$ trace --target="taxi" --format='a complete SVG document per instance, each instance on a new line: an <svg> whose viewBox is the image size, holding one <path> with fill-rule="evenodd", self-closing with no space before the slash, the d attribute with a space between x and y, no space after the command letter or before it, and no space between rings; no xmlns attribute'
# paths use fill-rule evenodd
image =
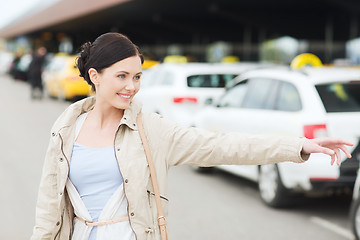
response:
<svg viewBox="0 0 360 240"><path fill-rule="evenodd" d="M236 166L222 165L217 167L224 170L256 182L259 186L260 196L264 203L272 207L282 207L294 203L293 198L299 195L318 195L351 191L354 185L360 161L360 130L359 126L360 118L360 70L353 68L323 66L320 60L314 55L309 53L298 56L294 59L291 66L280 66L251 70L234 79L230 84L226 91L213 106L209 106L199 112L196 122L196 126L213 131L230 132L238 132L250 134L260 134L310 138L327 137L341 138L355 144L348 149L354 157L349 160L345 154L341 154L341 166L330 166L330 157L322 154L312 154L309 160L302 164L297 164L289 162L267 165L255 166Z"/></svg>
<svg viewBox="0 0 360 240"><path fill-rule="evenodd" d="M85 97L91 95L92 93L91 87L83 78L79 76L79 71L76 65L76 55L70 55L59 53L54 56L49 62L45 68L42 76L43 78L44 89L47 94L52 97L64 100L68 100Z"/></svg>

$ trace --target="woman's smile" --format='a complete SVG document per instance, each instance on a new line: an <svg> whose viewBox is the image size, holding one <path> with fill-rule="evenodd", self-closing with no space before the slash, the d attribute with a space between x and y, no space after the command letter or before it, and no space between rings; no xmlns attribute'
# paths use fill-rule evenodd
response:
<svg viewBox="0 0 360 240"><path fill-rule="evenodd" d="M133 94L127 94L117 93L118 96L122 99L127 101L131 99L132 95Z"/></svg>

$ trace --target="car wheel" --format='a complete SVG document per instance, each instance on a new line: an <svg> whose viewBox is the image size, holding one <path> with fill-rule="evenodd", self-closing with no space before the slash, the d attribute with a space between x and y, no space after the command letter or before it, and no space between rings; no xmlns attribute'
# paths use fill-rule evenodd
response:
<svg viewBox="0 0 360 240"><path fill-rule="evenodd" d="M350 217L352 229L354 235L356 240L359 240L360 238L360 198L358 198L352 203L351 208Z"/></svg>
<svg viewBox="0 0 360 240"><path fill-rule="evenodd" d="M277 208L286 206L289 202L288 195L288 190L284 186L281 179L278 168L276 164L271 164L265 165L260 166L259 171L259 179L258 184L261 198L264 203L269 206Z"/></svg>

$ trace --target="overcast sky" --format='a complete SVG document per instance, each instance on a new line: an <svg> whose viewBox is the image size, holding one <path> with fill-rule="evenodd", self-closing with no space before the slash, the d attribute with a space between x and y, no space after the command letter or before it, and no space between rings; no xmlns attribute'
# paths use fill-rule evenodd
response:
<svg viewBox="0 0 360 240"><path fill-rule="evenodd" d="M6 26L14 20L22 16L30 11L36 10L36 6L40 6L43 7L49 5L54 2L59 0L0 0L0 28L6 27Z"/></svg>

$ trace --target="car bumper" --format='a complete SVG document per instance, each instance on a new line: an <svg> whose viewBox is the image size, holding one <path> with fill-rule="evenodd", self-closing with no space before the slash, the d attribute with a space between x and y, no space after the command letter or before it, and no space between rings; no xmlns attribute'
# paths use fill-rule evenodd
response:
<svg viewBox="0 0 360 240"><path fill-rule="evenodd" d="M356 176L343 176L335 180L310 180L312 186L312 190L317 191L324 191L331 190L342 189L347 188L352 191L353 188L356 180Z"/></svg>

